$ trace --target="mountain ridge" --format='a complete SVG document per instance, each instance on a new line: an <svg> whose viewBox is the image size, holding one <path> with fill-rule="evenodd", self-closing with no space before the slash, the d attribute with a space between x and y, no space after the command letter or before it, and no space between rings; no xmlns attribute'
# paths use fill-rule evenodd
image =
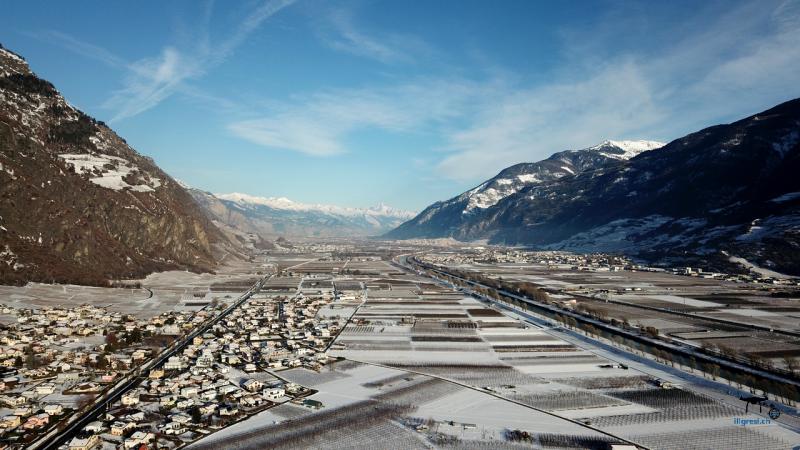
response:
<svg viewBox="0 0 800 450"><path fill-rule="evenodd" d="M247 233L255 233L267 239L282 236L298 237L302 236L317 237L363 237L380 235L412 217L414 213L389 207L382 204L369 208L358 208L319 204L306 204L292 201L284 197L260 197L242 193L216 194L191 187L189 192L214 220Z"/></svg>
<svg viewBox="0 0 800 450"><path fill-rule="evenodd" d="M316 211L344 215L355 215L368 214L400 218L410 218L414 216L414 212L397 209L382 203L368 208L350 207L326 204L310 204L297 202L284 197L264 197L235 192L231 193L217 193L211 194L220 199L242 204L252 204L266 206L275 209L282 209L298 211Z"/></svg>
<svg viewBox="0 0 800 450"><path fill-rule="evenodd" d="M67 102L51 83L36 76L21 56L0 47L0 283L36 281L103 285L113 279L141 277L155 271L174 269L209 271L216 267L216 254L230 244L199 208L190 195L151 159L137 152L104 123L90 117Z"/></svg>
<svg viewBox="0 0 800 450"><path fill-rule="evenodd" d="M522 245L550 249L623 252L652 261L679 263L689 261L718 266L731 257L743 257L765 267L792 274L800 273L800 193L800 182L794 174L800 173L800 99L794 99L733 123L712 126L673 141L660 148L644 152L628 160L556 179L550 182L525 186L475 215L455 222L456 227L427 227L419 218L442 205L437 203L423 211L418 217L387 234L388 238L451 237L465 241L485 239L491 243Z"/></svg>
<svg viewBox="0 0 800 450"><path fill-rule="evenodd" d="M391 238L420 237L442 237L440 233L456 229L472 221L486 213L488 209L504 199L532 185L553 182L563 177L573 176L577 173L617 164L627 159L664 145L660 142L643 140L635 141L615 141L607 140L599 144L585 149L567 150L555 153L543 160L531 163L519 163L502 170L495 176L474 188L448 200L434 203L417 216L384 236ZM422 235L414 233L414 228L425 230Z"/></svg>

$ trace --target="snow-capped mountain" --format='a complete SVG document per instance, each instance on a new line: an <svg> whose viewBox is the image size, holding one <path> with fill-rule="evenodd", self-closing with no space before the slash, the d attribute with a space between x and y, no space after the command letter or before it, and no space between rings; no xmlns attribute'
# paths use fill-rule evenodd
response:
<svg viewBox="0 0 800 450"><path fill-rule="evenodd" d="M457 197L456 201L468 201L462 213L466 214L478 209L485 209L528 186L550 182L554 181L562 177L612 164L616 161L629 159L643 152L661 147L666 144L660 142L640 140L636 141L615 141L607 140L602 143L589 148L578 150L569 150L555 154L546 160L535 163L524 163L509 167L490 180L469 191Z"/></svg>
<svg viewBox="0 0 800 450"><path fill-rule="evenodd" d="M713 126L673 141L659 148L645 149L659 145L617 145L611 141L585 150L561 152L539 163L512 166L477 188L451 200L434 204L413 219L386 235L393 238L428 238L451 237L465 241L485 239L492 243L519 244L548 249L621 252L651 260L682 262L692 261L712 267L743 258L765 268L796 275L800 273L800 178L795 174L800 173L800 99L796 99L731 124ZM565 164L578 155L584 163ZM523 182L518 175L535 178L535 182ZM617 147L613 152L605 150L604 145Z"/></svg>
<svg viewBox="0 0 800 450"><path fill-rule="evenodd" d="M596 152L603 156L615 159L624 160L630 159L645 151L654 150L663 147L665 143L656 141L640 140L625 140L621 141L607 140L599 144L584 150ZM576 150L572 152L580 152L580 150Z"/></svg>
<svg viewBox="0 0 800 450"><path fill-rule="evenodd" d="M319 204L307 204L293 201L284 197L259 197L241 193L213 194L195 189L189 190L197 201L209 211L214 219L233 227L267 236L318 236L335 237L374 236L385 232L413 217L415 213L392 208L382 204L369 208L358 208Z"/></svg>
<svg viewBox="0 0 800 450"><path fill-rule="evenodd" d="M0 282L52 281L102 285L110 279L142 276L154 271L170 269L210 270L215 267L214 249L225 242L224 237L182 187L159 168L151 159L136 152L110 128L70 105L51 83L36 76L22 57L0 46Z"/></svg>
<svg viewBox="0 0 800 450"><path fill-rule="evenodd" d="M408 219L414 216L413 212L396 209L381 203L375 206L368 208L364 208L344 207L335 205L315 204L307 204L296 202L284 197L261 197L240 193L231 193L227 194L213 194L219 199L233 202L241 206L250 206L254 205L263 206L278 210L283 210L313 212L323 213L332 215L354 217L366 216L377 217L386 217L398 219Z"/></svg>
<svg viewBox="0 0 800 450"><path fill-rule="evenodd" d="M661 142L641 140L633 141L615 141L607 140L595 146L583 149L558 152L546 159L535 163L520 163L505 169L493 178L466 192L449 200L433 204L413 219L387 234L391 238L405 238L449 236L465 224L478 220L486 211L506 198L530 186L552 183L565 177L572 177L579 173L616 165L643 152L664 146Z"/></svg>

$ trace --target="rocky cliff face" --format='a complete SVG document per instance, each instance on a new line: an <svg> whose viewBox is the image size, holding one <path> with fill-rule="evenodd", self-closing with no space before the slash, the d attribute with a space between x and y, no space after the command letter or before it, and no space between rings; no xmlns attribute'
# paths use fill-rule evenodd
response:
<svg viewBox="0 0 800 450"><path fill-rule="evenodd" d="M71 106L50 83L36 76L21 57L0 47L0 282L46 281L103 284L109 279L139 277L154 271L170 269L210 270L215 266L214 245L224 242L221 233L202 212L188 193L149 158L139 154L109 128Z"/></svg>

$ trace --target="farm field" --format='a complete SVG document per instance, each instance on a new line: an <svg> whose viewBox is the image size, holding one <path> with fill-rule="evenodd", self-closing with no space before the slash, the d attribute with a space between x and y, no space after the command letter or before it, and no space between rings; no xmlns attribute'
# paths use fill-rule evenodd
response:
<svg viewBox="0 0 800 450"><path fill-rule="evenodd" d="M657 386L657 376L629 368L560 338L552 331L512 317L477 300L438 286L424 294L404 283L369 291L367 299L335 342L330 354L365 363L395 368L414 375L425 375L454 382L462 388L419 405L412 419L415 423L429 422L436 425L436 434L470 449L503 441L508 430L522 430L540 436L539 441L561 445L577 436L588 438L593 435L588 428L576 431L573 427L586 424L617 437L660 448L694 448L696 442L733 441L730 435L739 440L727 448L751 448L757 441L762 448L785 448L800 439L800 435L776 426L740 429L733 426L735 418L757 418L738 404L722 403L686 386L668 389ZM703 330L702 322L686 324L669 316L654 318L642 313L639 320L683 333ZM532 426L518 410L531 407L556 414L543 430ZM683 298L669 294L655 294L646 300L670 304L683 303ZM709 308L712 301L695 299L693 308ZM431 433L424 432L429 442L434 442ZM700 439L700 429L709 432ZM679 430L691 430L684 437Z"/></svg>
<svg viewBox="0 0 800 450"><path fill-rule="evenodd" d="M698 346L709 346L722 352L736 351L745 358L753 357L767 361L775 367L785 368L787 359L800 357L800 337L769 331L778 330L796 334L800 332L800 291L794 289L777 294L775 288L725 280L673 275L668 273L639 271L622 271L616 272L575 270L569 265L527 263L523 264L472 264L452 264L459 270L472 271L517 283L531 283L550 291L554 298L564 301L576 299L578 307L602 317L613 318L637 326L654 328L664 335L682 339ZM720 333L731 333L730 338ZM748 326L762 327L757 329Z"/></svg>
<svg viewBox="0 0 800 450"><path fill-rule="evenodd" d="M234 298L250 287L258 277L259 266L251 264L224 265L217 274L204 273L200 274L182 271L174 271L155 273L141 280L134 280L125 283L132 286L139 282L141 288L114 288L68 285L53 285L38 283L29 283L24 286L12 286L0 285L0 304L17 309L51 307L59 306L69 308L86 304L105 308L109 311L130 314L144 319L152 317L168 311L194 311L204 308L216 299L223 302L227 299Z"/></svg>

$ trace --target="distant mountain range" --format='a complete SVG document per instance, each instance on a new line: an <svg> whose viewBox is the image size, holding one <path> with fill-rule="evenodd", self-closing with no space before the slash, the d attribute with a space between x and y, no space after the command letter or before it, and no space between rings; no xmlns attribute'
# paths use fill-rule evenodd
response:
<svg viewBox="0 0 800 450"><path fill-rule="evenodd" d="M475 188L449 200L435 203L385 236L394 239L451 237L464 241L485 240L491 243L523 245L546 249L621 252L658 262L692 262L714 266L725 265L732 258L741 257L759 265L785 273L800 274L800 165L800 98L734 123L710 127L666 144L644 141L622 142L608 141L588 149L560 152L543 161L515 165Z"/></svg>
<svg viewBox="0 0 800 450"><path fill-rule="evenodd" d="M286 198L258 197L240 193L214 194L190 187L189 191L196 201L205 208L216 222L244 231L267 237L287 236L292 237L339 237L376 236L392 229L415 215L415 213L396 209L383 205L370 208L355 208L327 205L297 203Z"/></svg>
<svg viewBox="0 0 800 450"><path fill-rule="evenodd" d="M240 247L214 226L185 190L150 159L138 153L108 127L71 106L50 83L36 76L22 57L0 46L0 283L22 283L29 281L105 284L109 279L139 277L155 271L171 269L212 270L221 252L235 251Z"/></svg>

